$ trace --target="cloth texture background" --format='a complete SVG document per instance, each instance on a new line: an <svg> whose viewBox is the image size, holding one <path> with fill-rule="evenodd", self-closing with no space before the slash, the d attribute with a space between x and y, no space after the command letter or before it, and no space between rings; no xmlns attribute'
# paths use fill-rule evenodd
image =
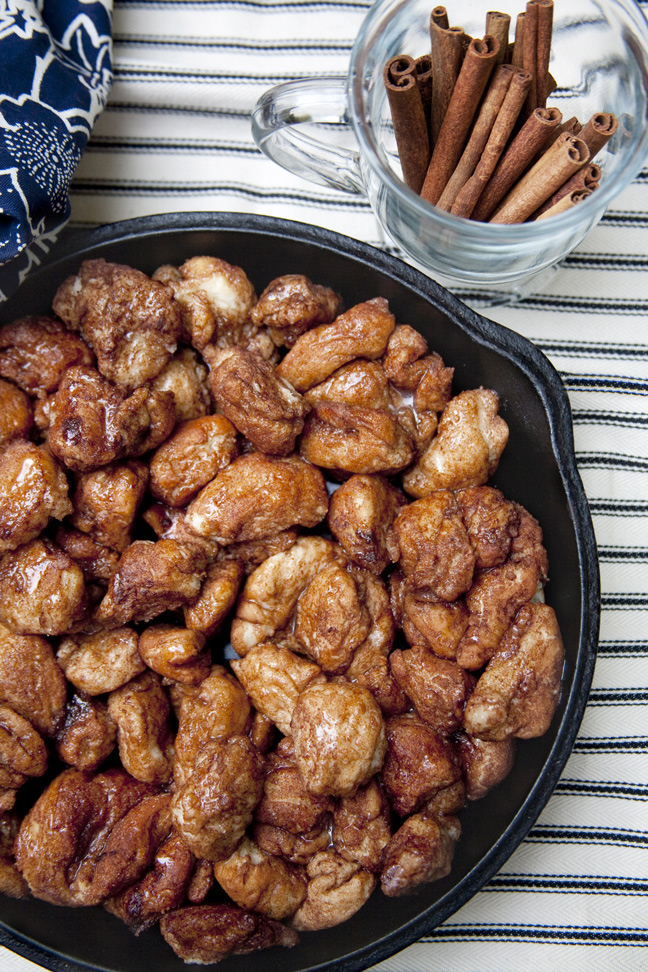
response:
<svg viewBox="0 0 648 972"><path fill-rule="evenodd" d="M602 591L600 644L591 695L572 754L551 799L523 843L486 887L430 936L377 966L383 972L554 972L637 972L648 967L648 365L648 169L644 169L583 243L543 285L543 290L514 304L488 307L488 316L534 340L560 372L571 400L578 464L592 512L600 556ZM352 42L370 4L365 0L201 0L115 0L113 22L113 83L106 110L99 116L71 186L71 227L81 228L147 214L194 210L226 210L265 214L324 226L391 251L364 198L309 184L272 164L255 147L250 132L250 111L259 95L274 83L303 76L346 72ZM33 972L35 965L0 949L2 972ZM476 294L454 287L457 296L477 306Z"/></svg>
<svg viewBox="0 0 648 972"><path fill-rule="evenodd" d="M53 238L70 216L69 188L72 177L85 148L94 122L105 106L111 79L111 45L110 0L42 0L38 4L24 0L0 0L0 263L15 259L35 240ZM26 254L14 266L30 266L30 257Z"/></svg>

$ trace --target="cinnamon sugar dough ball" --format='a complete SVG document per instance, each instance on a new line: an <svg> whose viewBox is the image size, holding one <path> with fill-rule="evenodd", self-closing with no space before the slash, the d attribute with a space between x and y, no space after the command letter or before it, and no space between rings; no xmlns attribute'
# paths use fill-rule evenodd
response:
<svg viewBox="0 0 648 972"><path fill-rule="evenodd" d="M340 309L341 297L329 288L313 282L303 274L286 274L272 280L265 288L250 313L251 320L257 325L267 327L273 342L278 346L292 347L301 334L315 326L332 322Z"/></svg>
<svg viewBox="0 0 648 972"><path fill-rule="evenodd" d="M68 481L64 472L48 450L24 439L16 439L8 445L2 454L0 465L0 555L36 538L47 525L51 517L60 521L72 511L72 505L68 496Z"/></svg>
<svg viewBox="0 0 648 972"><path fill-rule="evenodd" d="M385 299L378 297L358 304L346 311L329 324L322 324L301 335L278 366L279 375L289 381L296 390L303 393L326 379L340 367L359 357L375 360L383 354L389 337L395 326L395 320Z"/></svg>
<svg viewBox="0 0 648 972"><path fill-rule="evenodd" d="M205 358L210 366L209 383L214 398L220 410L255 447L266 454L288 456L294 451L296 437L301 433L308 405L301 395L285 380L278 375L275 368L257 353L240 347L205 350Z"/></svg>
<svg viewBox="0 0 648 972"><path fill-rule="evenodd" d="M274 635L288 625L300 597L310 582L322 568L336 557L335 546L331 541L319 536L306 536L300 538L285 551L270 556L250 574L238 602L230 633L233 647L239 656L244 656L256 645L265 641L278 640Z"/></svg>
<svg viewBox="0 0 648 972"><path fill-rule="evenodd" d="M14 439L28 439L34 422L34 411L29 397L14 384L0 378L0 449Z"/></svg>
<svg viewBox="0 0 648 972"><path fill-rule="evenodd" d="M224 544L271 537L280 531L296 525L314 527L325 517L328 507L328 496L323 475L317 467L296 456L281 458L255 453L237 458L205 486L187 508L187 523L198 535L210 537Z"/></svg>
<svg viewBox="0 0 648 972"><path fill-rule="evenodd" d="M122 553L117 569L110 579L108 589L96 612L96 621L109 627L118 627L133 621L146 621L168 610L174 610L193 600L199 595L206 568L206 558L203 550L196 546L169 539L163 539L158 541L136 540Z"/></svg>
<svg viewBox="0 0 648 972"><path fill-rule="evenodd" d="M54 737L59 730L65 716L67 688L65 678L56 660L52 646L46 638L39 635L25 635L17 634L0 624L0 701L7 704L19 714L30 721L39 732L48 737ZM47 691L43 691L43 686L47 686Z"/></svg>
<svg viewBox="0 0 648 972"><path fill-rule="evenodd" d="M318 665L285 647L269 642L256 645L240 659L232 660L231 665L238 679L245 689L256 709L268 717L284 735L289 735L293 711L300 694L307 686L316 681L324 681L325 677Z"/></svg>
<svg viewBox="0 0 648 972"><path fill-rule="evenodd" d="M132 267L97 259L83 262L77 273L70 276L60 286L53 300L53 311L73 330L77 330L96 354L98 371L121 389L130 392L157 376L175 352L181 329L180 311L169 288Z"/></svg>
<svg viewBox="0 0 648 972"><path fill-rule="evenodd" d="M130 460L124 463L111 464L78 476L72 497L73 511L69 521L73 526L92 537L96 542L119 552L125 550L131 542L136 518L148 484L149 472L147 465L139 460Z"/></svg>
<svg viewBox="0 0 648 972"><path fill-rule="evenodd" d="M389 410L326 402L316 404L306 421L300 443L300 453L307 461L339 474L366 474L381 473L388 475L399 473L409 465L414 457L413 440Z"/></svg>
<svg viewBox="0 0 648 972"><path fill-rule="evenodd" d="M111 692L125 684L146 670L138 649L138 634L132 627L124 626L112 630L87 633L80 632L61 639L57 651L57 660L67 679L78 691L94 696Z"/></svg>
<svg viewBox="0 0 648 972"><path fill-rule="evenodd" d="M249 344L257 334L257 325L250 320L250 312L256 301L256 294L253 286L243 269L214 256L195 256L187 260L179 267L165 265L158 268L153 275L154 280L163 281L171 289L180 312L182 327L182 338L200 351L209 343L219 347Z"/></svg>
<svg viewBox="0 0 648 972"><path fill-rule="evenodd" d="M175 413L172 396L169 392L154 391L145 385L127 396L92 368L75 366L66 373L56 393L49 403L48 445L58 460L73 471L84 472L130 456L137 456L156 447L169 436L175 420Z"/></svg>
<svg viewBox="0 0 648 972"><path fill-rule="evenodd" d="M238 455L237 433L235 427L224 415L208 415L188 420L178 425L171 436L155 450L150 460L150 490L155 497L171 507L183 507L209 482Z"/></svg>
<svg viewBox="0 0 648 972"><path fill-rule="evenodd" d="M199 751L191 775L181 784L176 787L172 802L172 809L174 825L196 856L213 861L223 860L231 855L246 831L263 790L263 758L246 736L234 735L224 739L213 739L203 745Z"/></svg>
<svg viewBox="0 0 648 972"><path fill-rule="evenodd" d="M70 766L82 771L93 772L103 763L114 750L116 743L117 726L109 713L105 701L76 692L69 700L65 714L65 721L56 738L56 752L60 759Z"/></svg>
<svg viewBox="0 0 648 972"><path fill-rule="evenodd" d="M182 907L163 916L160 921L160 930L164 938L178 956L186 962L207 965L218 962L230 954L244 954L264 948L276 946L293 947L298 941L297 933L280 922L229 904L205 904Z"/></svg>
<svg viewBox="0 0 648 972"><path fill-rule="evenodd" d="M169 720L170 704L159 676L151 670L146 671L110 694L108 698L108 711L117 727L117 741L121 763L128 773L137 780L148 783L164 784L171 780L173 764L173 736Z"/></svg>
<svg viewBox="0 0 648 972"><path fill-rule="evenodd" d="M24 317L0 328L0 376L12 381L28 394L42 400L55 391L67 370L76 365L92 365L95 357L86 343L76 334L68 329L59 321L52 317L43 315Z"/></svg>
<svg viewBox="0 0 648 972"><path fill-rule="evenodd" d="M522 738L532 738L545 734L558 704L564 656L564 648L555 613L548 604L530 603L521 608L478 681L464 714L464 724L469 733L484 739L500 740L512 735Z"/></svg>
<svg viewBox="0 0 648 972"><path fill-rule="evenodd" d="M83 574L79 566L63 551L47 539L36 539L7 554L0 563L0 621L11 630L19 634L61 635L65 633L82 619L86 610L87 598Z"/></svg>
<svg viewBox="0 0 648 972"><path fill-rule="evenodd" d="M407 502L404 495L381 475L354 475L339 487L331 496L327 521L333 534L348 555L357 564L380 575L388 564L397 557L397 548L393 540L392 525L398 511Z"/></svg>
<svg viewBox="0 0 648 972"><path fill-rule="evenodd" d="M322 382L305 393L304 398L311 406L327 402L370 408L389 409L394 405L393 391L381 363L358 358L342 366Z"/></svg>
<svg viewBox="0 0 648 972"><path fill-rule="evenodd" d="M300 931L314 931L333 927L349 919L365 904L376 886L376 877L362 868L355 862L345 860L333 848L316 854L307 866L308 881L306 899L290 921L292 927Z"/></svg>
<svg viewBox="0 0 648 972"><path fill-rule="evenodd" d="M301 693L293 711L291 726L297 765L306 788L317 795L347 796L366 783L381 768L387 748L385 729L380 709L370 692L359 684L340 681L312 684Z"/></svg>
<svg viewBox="0 0 648 972"><path fill-rule="evenodd" d="M230 857L214 865L215 878L223 889L236 904L276 920L284 920L294 914L305 898L308 878L304 869L274 855L264 852L248 838L244 837Z"/></svg>
<svg viewBox="0 0 648 972"><path fill-rule="evenodd" d="M394 542L399 553L399 565L404 575L407 591L425 590L441 600L454 601L471 587L474 571L475 557L453 493L448 490L437 490L430 495L406 505L398 512L393 525Z"/></svg>
<svg viewBox="0 0 648 972"><path fill-rule="evenodd" d="M439 880L450 873L455 847L461 833L461 824L455 815L436 815L422 811L407 818L386 847L383 867L380 880L383 893L389 897L395 897L410 893L422 884Z"/></svg>
<svg viewBox="0 0 648 972"><path fill-rule="evenodd" d="M499 460L508 440L508 425L498 414L499 397L493 390L480 388L461 392L449 401L440 418L437 432L430 444L418 461L403 477L403 487L408 494L419 498L439 489L457 490L467 487L483 485L496 470Z"/></svg>
<svg viewBox="0 0 648 972"><path fill-rule="evenodd" d="M155 391L161 391L173 394L176 422L188 421L209 414L213 408L207 378L209 369L203 360L191 347L181 347L173 356L151 383L151 388Z"/></svg>

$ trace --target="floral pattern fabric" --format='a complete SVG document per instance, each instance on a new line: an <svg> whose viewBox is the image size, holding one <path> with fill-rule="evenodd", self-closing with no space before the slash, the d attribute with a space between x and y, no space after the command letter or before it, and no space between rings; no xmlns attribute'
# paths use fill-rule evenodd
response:
<svg viewBox="0 0 648 972"><path fill-rule="evenodd" d="M111 18L113 0L0 0L0 264L6 264L21 255L26 269L31 261L27 248L36 240L52 242L70 215L69 189L72 178L97 118L105 106L112 81ZM21 267L15 266L17 277Z"/></svg>

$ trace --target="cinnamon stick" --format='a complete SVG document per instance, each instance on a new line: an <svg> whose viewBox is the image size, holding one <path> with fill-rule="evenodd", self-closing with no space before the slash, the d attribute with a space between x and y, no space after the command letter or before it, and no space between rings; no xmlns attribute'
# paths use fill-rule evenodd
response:
<svg viewBox="0 0 648 972"><path fill-rule="evenodd" d="M437 202L462 153L469 129L492 70L499 48L498 40L486 34L483 39L473 39L466 52L430 161L421 192L422 198L433 204Z"/></svg>
<svg viewBox="0 0 648 972"><path fill-rule="evenodd" d="M523 68L524 31L525 25L525 13L523 12L517 15L516 22L515 36L511 58L511 62L515 67Z"/></svg>
<svg viewBox="0 0 648 972"><path fill-rule="evenodd" d="M525 112L527 116L538 107L545 107L547 94L547 77L551 46L553 23L553 0L528 0L525 11L523 46L523 67L532 73L533 77L527 98Z"/></svg>
<svg viewBox="0 0 648 972"><path fill-rule="evenodd" d="M532 77L525 106L525 114L527 118L537 106L537 39L538 17L538 6L532 2L527 2L525 12L522 55L522 68L531 73Z"/></svg>
<svg viewBox="0 0 648 972"><path fill-rule="evenodd" d="M556 138L564 132L574 135L579 135L582 129L582 125L576 116L571 116L570 118L562 122L558 127L555 133Z"/></svg>
<svg viewBox="0 0 648 972"><path fill-rule="evenodd" d="M431 22L444 29L448 29L449 25L449 20L446 7L442 5L435 6L430 14Z"/></svg>
<svg viewBox="0 0 648 972"><path fill-rule="evenodd" d="M472 213L474 219L488 221L496 207L529 166L538 152L544 149L552 133L562 120L562 115L558 108L536 109L522 127L502 156L485 187Z"/></svg>
<svg viewBox="0 0 648 972"><path fill-rule="evenodd" d="M596 163L588 163L571 176L533 215L533 218L537 218L560 201L563 197L576 191L585 190L593 191L598 187L601 175L601 169Z"/></svg>
<svg viewBox="0 0 648 972"><path fill-rule="evenodd" d="M459 73L464 55L464 30L459 27L443 27L431 18L430 23L430 33L433 87L434 95L431 108L431 145L436 143Z"/></svg>
<svg viewBox="0 0 648 972"><path fill-rule="evenodd" d="M541 206L574 172L589 160L589 150L587 144L576 136L563 133L547 150L538 161L509 192L491 218L490 223L516 223L523 222Z"/></svg>
<svg viewBox="0 0 648 972"><path fill-rule="evenodd" d="M512 67L513 73L505 97L480 158L473 173L458 193L451 210L452 214L468 218L472 216L474 209L500 158L524 104L530 81L529 73Z"/></svg>
<svg viewBox="0 0 648 972"><path fill-rule="evenodd" d="M504 63L508 49L510 24L511 18L509 14L498 11L488 11L486 15L486 26L485 33L494 37L498 40L500 46L498 54L496 58L496 66Z"/></svg>
<svg viewBox="0 0 648 972"><path fill-rule="evenodd" d="M490 135L516 69L511 65L501 65L495 69L489 84L476 120L465 148L437 203L438 207L447 211L451 210L457 195L473 173Z"/></svg>
<svg viewBox="0 0 648 972"><path fill-rule="evenodd" d="M536 75L537 79L536 92L537 107L545 107L549 89L549 79L548 68L550 59L553 27L553 19L554 7L553 0L530 0L531 4L536 4L538 8L536 49Z"/></svg>
<svg viewBox="0 0 648 972"><path fill-rule="evenodd" d="M565 195L558 201L534 219L541 220L569 210L592 195L592 190L586 189L579 189Z"/></svg>
<svg viewBox="0 0 648 972"><path fill-rule="evenodd" d="M615 133L618 127L618 121L615 115L611 113L598 112L594 114L583 127L578 136L587 143L590 150L590 157L594 158L607 142Z"/></svg>
<svg viewBox="0 0 648 972"><path fill-rule="evenodd" d="M388 69L390 80L394 83L398 83L398 80L408 75L414 75L415 71L415 59L409 55L397 55L388 60L385 68Z"/></svg>
<svg viewBox="0 0 648 972"><path fill-rule="evenodd" d="M432 63L430 54L425 54L416 58L414 62L415 69L414 76L419 89L429 135L431 122L431 110L433 83Z"/></svg>
<svg viewBox="0 0 648 972"><path fill-rule="evenodd" d="M413 59L406 56L396 56L386 63L383 74L385 87L391 112L397 148L404 181L416 193L420 192L426 173L430 154L428 128L420 93L415 77L415 67Z"/></svg>

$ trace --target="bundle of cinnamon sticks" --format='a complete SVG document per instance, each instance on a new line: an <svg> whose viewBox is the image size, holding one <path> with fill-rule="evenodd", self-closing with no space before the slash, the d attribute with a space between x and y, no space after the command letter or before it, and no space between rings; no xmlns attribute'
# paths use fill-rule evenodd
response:
<svg viewBox="0 0 648 972"><path fill-rule="evenodd" d="M575 206L597 189L602 172L593 159L617 130L617 119L612 113L597 112L583 126L575 117L565 120L557 107L547 106L547 100L557 83L548 71L553 27L553 0L528 0L525 10L518 14L511 39L511 16L499 11L487 12L484 37L472 38L460 27L451 26L445 6L435 6L430 15L430 52L415 58L405 54L392 57L384 67L384 79L404 182L426 201L454 215L486 222L510 224L545 218Z"/></svg>

